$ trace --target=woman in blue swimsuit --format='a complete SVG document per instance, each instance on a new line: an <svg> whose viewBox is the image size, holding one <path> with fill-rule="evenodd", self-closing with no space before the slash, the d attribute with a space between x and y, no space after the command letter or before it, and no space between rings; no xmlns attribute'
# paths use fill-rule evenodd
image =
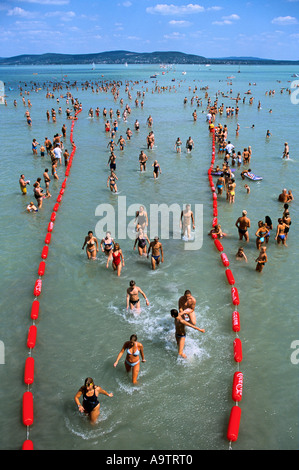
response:
<svg viewBox="0 0 299 470"><path fill-rule="evenodd" d="M127 372L131 372L129 371L132 370L132 380L133 384L137 384L137 379L140 368L140 355L142 362L146 362L144 356L143 345L137 341L137 337L134 333L130 338L130 341L125 342L114 364L115 368L125 351L127 355L125 361L125 367Z"/></svg>
<svg viewBox="0 0 299 470"><path fill-rule="evenodd" d="M82 413L86 413L89 415L91 423L94 425L100 413L100 404L98 400L98 395L103 394L109 397L113 397L113 393L109 393L100 387L95 385L92 378L88 377L85 381L84 385L80 388L74 398L80 412ZM83 397L82 406L79 399L82 395Z"/></svg>

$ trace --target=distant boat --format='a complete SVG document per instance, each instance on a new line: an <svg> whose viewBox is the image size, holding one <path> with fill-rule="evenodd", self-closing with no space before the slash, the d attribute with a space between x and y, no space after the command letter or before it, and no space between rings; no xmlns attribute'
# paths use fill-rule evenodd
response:
<svg viewBox="0 0 299 470"><path fill-rule="evenodd" d="M125 67L128 67L128 63L126 61L125 63Z"/></svg>
<svg viewBox="0 0 299 470"><path fill-rule="evenodd" d="M299 76L299 74L293 74L292 77L298 78Z"/></svg>
<svg viewBox="0 0 299 470"><path fill-rule="evenodd" d="M93 63L92 66L92 70L95 70L95 63Z"/></svg>
<svg viewBox="0 0 299 470"><path fill-rule="evenodd" d="M185 70L184 72L182 72L183 75L187 75L186 74Z"/></svg>

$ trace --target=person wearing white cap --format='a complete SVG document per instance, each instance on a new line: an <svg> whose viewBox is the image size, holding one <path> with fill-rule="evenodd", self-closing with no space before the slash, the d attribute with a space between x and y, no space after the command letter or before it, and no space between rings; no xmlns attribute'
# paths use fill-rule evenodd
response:
<svg viewBox="0 0 299 470"><path fill-rule="evenodd" d="M244 236L245 241L248 242L249 240L248 228L250 228L250 220L247 216L247 211L245 210L242 211L242 216L238 218L235 224L238 229L239 233L239 240L242 240Z"/></svg>

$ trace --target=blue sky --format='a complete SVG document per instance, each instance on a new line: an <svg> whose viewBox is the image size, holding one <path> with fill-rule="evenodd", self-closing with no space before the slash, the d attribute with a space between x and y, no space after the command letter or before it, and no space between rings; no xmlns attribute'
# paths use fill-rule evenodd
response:
<svg viewBox="0 0 299 470"><path fill-rule="evenodd" d="M170 50L201 55L209 58L233 56L250 56L277 59L299 60L299 0L253 0L249 1L235 0L205 0L191 3L183 0L96 0L87 1L69 0L1 0L0 7L0 57L7 57L23 54L38 54L50 52L77 54L121 50L140 52L165 51Z"/></svg>

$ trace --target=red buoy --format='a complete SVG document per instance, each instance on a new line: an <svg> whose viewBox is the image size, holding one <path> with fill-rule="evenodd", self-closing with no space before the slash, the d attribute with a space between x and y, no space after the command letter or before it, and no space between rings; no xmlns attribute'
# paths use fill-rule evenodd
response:
<svg viewBox="0 0 299 470"><path fill-rule="evenodd" d="M212 240L213 238L214 240L217 239L217 234L215 233L211 233Z"/></svg>
<svg viewBox="0 0 299 470"><path fill-rule="evenodd" d="M34 289L33 293L35 297L37 297L41 294L42 286L42 281L41 279L37 279L35 283Z"/></svg>
<svg viewBox="0 0 299 470"><path fill-rule="evenodd" d="M22 450L34 450L33 442L30 440L28 439L24 441L22 448Z"/></svg>
<svg viewBox="0 0 299 470"><path fill-rule="evenodd" d="M25 364L24 379L25 384L30 385L34 382L34 358L32 357L28 357L26 360Z"/></svg>
<svg viewBox="0 0 299 470"><path fill-rule="evenodd" d="M53 211L56 212L59 210L59 205L60 204L56 203L53 208Z"/></svg>
<svg viewBox="0 0 299 470"><path fill-rule="evenodd" d="M46 263L43 261L41 261L39 265L38 274L39 276L43 276L45 272Z"/></svg>
<svg viewBox="0 0 299 470"><path fill-rule="evenodd" d="M235 284L235 280L232 272L230 269L226 269L226 276L228 281L230 285L234 285Z"/></svg>
<svg viewBox="0 0 299 470"><path fill-rule="evenodd" d="M239 305L240 301L239 298L238 289L236 287L232 287L231 291L232 301L234 305Z"/></svg>
<svg viewBox="0 0 299 470"><path fill-rule="evenodd" d="M221 259L224 266L227 267L229 266L229 261L227 255L225 253L221 253Z"/></svg>
<svg viewBox="0 0 299 470"><path fill-rule="evenodd" d="M52 212L50 219L53 223L54 222L56 218L56 213L54 212Z"/></svg>
<svg viewBox="0 0 299 470"><path fill-rule="evenodd" d="M31 313L31 319L36 320L38 318L39 314L39 307L40 305L38 300L34 300L32 304Z"/></svg>
<svg viewBox="0 0 299 470"><path fill-rule="evenodd" d="M63 195L65 190L62 188L59 193L61 195Z"/></svg>
<svg viewBox="0 0 299 470"><path fill-rule="evenodd" d="M213 199L216 200L217 200L217 195L214 191L213 195Z"/></svg>
<svg viewBox="0 0 299 470"><path fill-rule="evenodd" d="M28 332L27 342L27 346L29 349L33 349L35 347L36 341L37 332L37 328L35 325L31 325Z"/></svg>
<svg viewBox="0 0 299 470"><path fill-rule="evenodd" d="M69 170L68 168L65 172L65 176L69 176Z"/></svg>
<svg viewBox="0 0 299 470"><path fill-rule="evenodd" d="M234 360L239 363L240 362L242 361L242 343L240 339L238 338L236 338L233 343L234 351Z"/></svg>
<svg viewBox="0 0 299 470"><path fill-rule="evenodd" d="M51 221L48 225L48 232L52 232L52 231L54 227L53 221L52 223Z"/></svg>
<svg viewBox="0 0 299 470"><path fill-rule="evenodd" d="M229 420L227 435L227 439L231 442L235 442L238 438L239 430L241 415L241 408L236 405L232 407Z"/></svg>
<svg viewBox="0 0 299 470"><path fill-rule="evenodd" d="M62 200L62 196L60 193L57 198L57 202L60 203Z"/></svg>
<svg viewBox="0 0 299 470"><path fill-rule="evenodd" d="M46 244L43 248L41 255L42 259L46 259L48 255L48 252L49 248Z"/></svg>
<svg viewBox="0 0 299 470"><path fill-rule="evenodd" d="M218 250L219 251L223 251L223 247L221 243L218 239L215 239L214 242L215 245Z"/></svg>
<svg viewBox="0 0 299 470"><path fill-rule="evenodd" d="M33 424L34 419L33 410L33 397L32 392L28 391L26 391L23 395L23 423L25 426L29 426Z"/></svg>
<svg viewBox="0 0 299 470"><path fill-rule="evenodd" d="M66 187L67 178L65 178L61 186L63 189Z"/></svg>
<svg viewBox="0 0 299 470"><path fill-rule="evenodd" d="M46 235L45 239L45 243L48 244L50 244L51 240L51 234L49 231Z"/></svg>
<svg viewBox="0 0 299 470"><path fill-rule="evenodd" d="M243 386L243 373L241 372L235 372L234 375L233 380L232 393L232 397L233 401L238 402L240 402L242 398Z"/></svg>
<svg viewBox="0 0 299 470"><path fill-rule="evenodd" d="M213 207L213 216L216 217L218 216L218 210L216 206L214 209Z"/></svg>
<svg viewBox="0 0 299 470"><path fill-rule="evenodd" d="M232 314L232 328L234 332L239 332L240 330L240 316L238 311L234 311Z"/></svg>

